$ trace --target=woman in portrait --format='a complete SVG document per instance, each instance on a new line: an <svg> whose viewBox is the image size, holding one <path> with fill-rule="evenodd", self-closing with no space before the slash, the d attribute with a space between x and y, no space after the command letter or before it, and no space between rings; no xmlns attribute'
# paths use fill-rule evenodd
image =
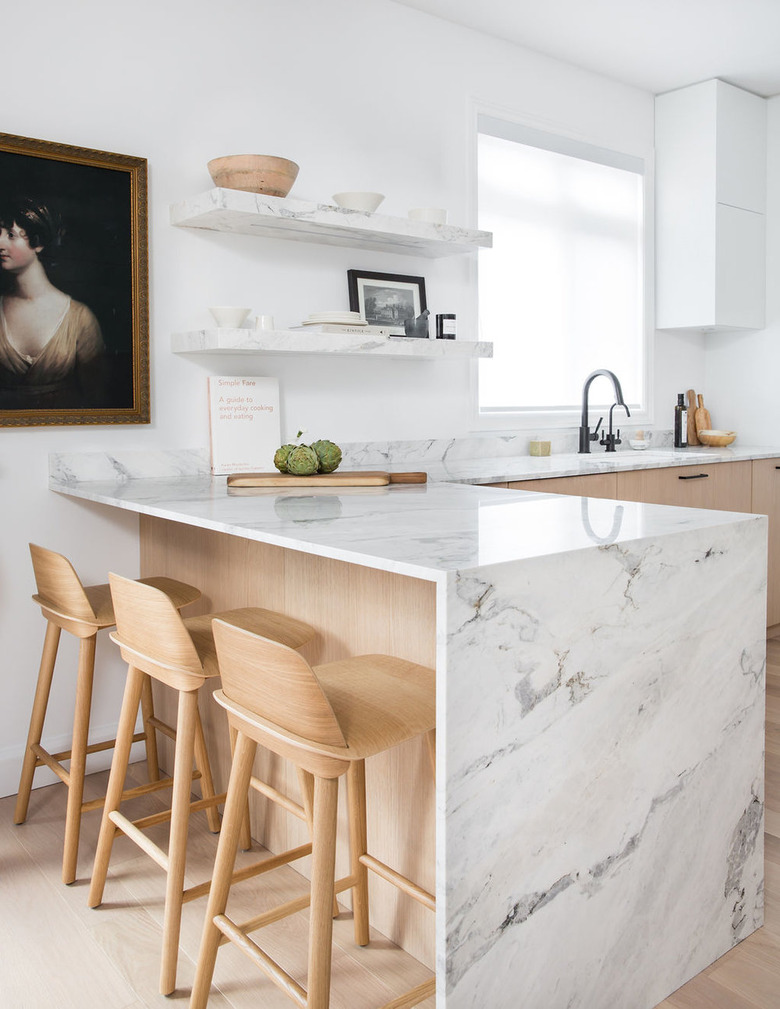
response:
<svg viewBox="0 0 780 1009"><path fill-rule="evenodd" d="M0 410L68 409L101 406L104 396L104 343L97 319L86 305L74 300L50 281L46 266L62 239L62 229L56 216L44 202L28 197L0 199Z"/></svg>

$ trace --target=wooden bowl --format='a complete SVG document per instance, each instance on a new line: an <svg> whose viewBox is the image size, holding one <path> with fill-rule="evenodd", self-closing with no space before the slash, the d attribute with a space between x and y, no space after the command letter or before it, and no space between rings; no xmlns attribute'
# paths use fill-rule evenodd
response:
<svg viewBox="0 0 780 1009"><path fill-rule="evenodd" d="M732 431L714 430L702 430L697 432L699 440L704 444L709 446L722 447L729 445L736 439L736 432Z"/></svg>
<svg viewBox="0 0 780 1009"><path fill-rule="evenodd" d="M236 155L217 158L208 162L208 170L216 187L257 193L279 197L287 196L298 175L299 167L296 163L282 157L259 155Z"/></svg>

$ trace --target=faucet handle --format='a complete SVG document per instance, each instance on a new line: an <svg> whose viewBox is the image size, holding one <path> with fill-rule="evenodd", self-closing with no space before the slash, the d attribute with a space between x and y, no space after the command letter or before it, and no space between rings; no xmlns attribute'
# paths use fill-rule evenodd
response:
<svg viewBox="0 0 780 1009"><path fill-rule="evenodd" d="M603 421L603 416L599 418L599 419L593 431L590 435L590 440L594 441L598 441L598 432L601 425Z"/></svg>

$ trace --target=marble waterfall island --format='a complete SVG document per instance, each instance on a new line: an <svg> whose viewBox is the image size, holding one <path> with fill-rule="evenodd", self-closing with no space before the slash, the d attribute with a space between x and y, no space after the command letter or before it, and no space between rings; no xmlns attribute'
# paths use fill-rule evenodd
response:
<svg viewBox="0 0 780 1009"><path fill-rule="evenodd" d="M344 490L229 493L224 481L204 475L80 480L71 459L67 472L56 467L50 485L57 493L141 513L142 566L197 582L213 605L283 605L320 628L320 662L351 652L382 650L437 666L437 754L435 825L430 794L422 789L423 750L374 768L369 785L374 805L392 810L383 821L386 832L399 822L396 852L412 850L422 886L435 858L437 907L434 950L427 927L407 922L404 909L375 901L378 928L437 968L437 1009L649 1009L761 925L763 913L763 742L766 558L765 517L444 484ZM216 762L225 774L227 755Z"/></svg>

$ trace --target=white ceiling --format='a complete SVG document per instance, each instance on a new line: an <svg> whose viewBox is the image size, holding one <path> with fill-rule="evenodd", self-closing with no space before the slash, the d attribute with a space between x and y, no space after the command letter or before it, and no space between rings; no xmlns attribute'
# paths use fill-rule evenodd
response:
<svg viewBox="0 0 780 1009"><path fill-rule="evenodd" d="M780 0L476 0L395 0L401 4L483 32L620 81L657 93L717 77L766 97L780 93Z"/></svg>

